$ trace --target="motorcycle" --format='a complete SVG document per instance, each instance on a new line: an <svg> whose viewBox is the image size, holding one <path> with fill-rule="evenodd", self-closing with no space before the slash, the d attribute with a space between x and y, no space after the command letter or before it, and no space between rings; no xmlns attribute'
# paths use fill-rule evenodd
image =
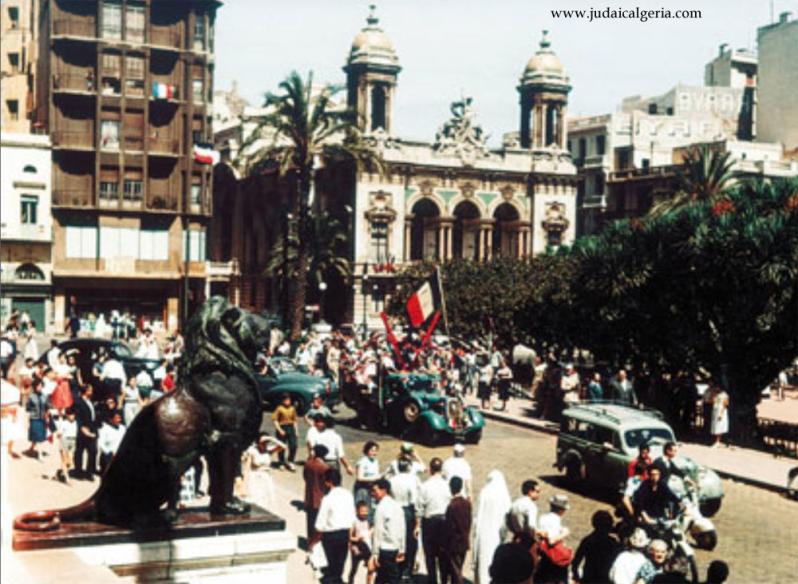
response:
<svg viewBox="0 0 798 584"><path fill-rule="evenodd" d="M681 497L682 507L681 513L676 517L684 534L689 534L697 548L712 551L717 545L717 532L713 522L701 512L697 487L693 481L673 476L669 481L669 486L676 495Z"/></svg>

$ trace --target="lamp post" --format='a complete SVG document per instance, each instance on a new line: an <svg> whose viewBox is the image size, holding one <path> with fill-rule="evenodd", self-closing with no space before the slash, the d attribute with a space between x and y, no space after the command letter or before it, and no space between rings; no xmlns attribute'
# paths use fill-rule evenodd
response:
<svg viewBox="0 0 798 584"><path fill-rule="evenodd" d="M319 322L321 323L325 322L324 317L325 295L328 286L326 282L323 281L319 283L318 288L320 292L319 311Z"/></svg>
<svg viewBox="0 0 798 584"><path fill-rule="evenodd" d="M283 257L282 284L281 288L283 316L284 321L283 325L286 326L289 319L289 297L288 290L290 279L288 272L288 257L289 233L291 222L293 218L291 213L284 214L283 245Z"/></svg>

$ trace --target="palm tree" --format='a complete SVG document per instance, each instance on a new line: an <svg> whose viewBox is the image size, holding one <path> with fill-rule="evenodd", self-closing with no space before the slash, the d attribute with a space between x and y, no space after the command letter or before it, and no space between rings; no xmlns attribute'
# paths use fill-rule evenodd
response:
<svg viewBox="0 0 798 584"><path fill-rule="evenodd" d="M673 195L653 205L649 213L650 216L659 216L693 202L717 199L726 193L734 178L732 170L734 163L729 152L722 152L710 149L706 144L687 150L683 166L676 174L676 190Z"/></svg>
<svg viewBox="0 0 798 584"><path fill-rule="evenodd" d="M339 278L346 283L351 276L351 269L349 259L344 255L340 255L348 240L347 231L337 219L330 217L328 213L324 212L310 218L309 241L308 275L313 284L317 285L333 278ZM285 272L292 273L297 260L298 242L295 237L288 237L288 249L284 253L284 242L282 238L272 247L266 267L266 275L283 278Z"/></svg>
<svg viewBox="0 0 798 584"><path fill-rule="evenodd" d="M264 105L267 111L245 146L254 149L246 163L250 170L264 163L274 163L290 188L290 201L291 213L297 220L289 224L289 239L296 240L296 261L290 264L294 269L289 278L292 288L289 298L289 319L291 323L290 337L295 340L301 335L308 282L307 277L311 254L310 199L317 169L320 164L347 161L355 164L358 170L364 167L381 171L382 166L376 153L362 141L355 112L338 105L333 99L343 88L329 85L314 91L311 72L305 82L297 72L292 72L279 86L279 93L266 93Z"/></svg>

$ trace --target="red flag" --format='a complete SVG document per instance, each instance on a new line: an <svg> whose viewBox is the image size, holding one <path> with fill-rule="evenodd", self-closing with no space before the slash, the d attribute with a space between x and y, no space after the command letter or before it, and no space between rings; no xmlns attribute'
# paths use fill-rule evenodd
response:
<svg viewBox="0 0 798 584"><path fill-rule="evenodd" d="M381 312L380 315L383 321L386 331L387 337L394 351L399 368L403 370L405 366L397 340L385 312Z"/></svg>

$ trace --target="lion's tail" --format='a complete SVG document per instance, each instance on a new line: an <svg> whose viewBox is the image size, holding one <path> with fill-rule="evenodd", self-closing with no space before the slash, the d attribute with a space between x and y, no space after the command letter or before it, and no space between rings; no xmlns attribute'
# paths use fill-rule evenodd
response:
<svg viewBox="0 0 798 584"><path fill-rule="evenodd" d="M22 531L41 532L54 530L59 528L62 522L78 521L82 519L87 519L94 515L96 505L93 497L77 505L66 508L54 510L35 511L21 514L14 519L13 526L16 529Z"/></svg>

